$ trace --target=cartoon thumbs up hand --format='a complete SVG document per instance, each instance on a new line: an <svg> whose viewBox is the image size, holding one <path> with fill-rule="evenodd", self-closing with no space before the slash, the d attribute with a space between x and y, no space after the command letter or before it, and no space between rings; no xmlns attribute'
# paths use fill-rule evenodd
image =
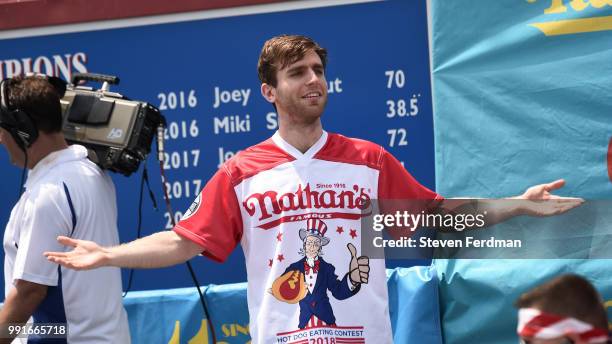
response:
<svg viewBox="0 0 612 344"><path fill-rule="evenodd" d="M368 283L369 273L370 269L369 264L369 257L363 256L357 257L356 247L353 244L349 243L347 247L351 255L351 259L349 267L349 277L351 281L355 286L361 283Z"/></svg>

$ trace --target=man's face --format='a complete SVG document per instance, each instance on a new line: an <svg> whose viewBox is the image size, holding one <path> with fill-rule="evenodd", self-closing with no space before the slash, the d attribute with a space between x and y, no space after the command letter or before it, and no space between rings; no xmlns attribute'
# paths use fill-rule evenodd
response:
<svg viewBox="0 0 612 344"><path fill-rule="evenodd" d="M277 72L277 87L271 87L266 98L275 104L279 115L287 115L294 121L305 124L310 124L318 120L322 113L327 102L327 84L324 73L324 68L320 58L313 50L309 50L302 59L278 71Z"/></svg>
<svg viewBox="0 0 612 344"><path fill-rule="evenodd" d="M318 238L314 236L309 236L305 239L304 244L304 249L308 258L316 258L318 255L320 251L321 245L321 240Z"/></svg>
<svg viewBox="0 0 612 344"><path fill-rule="evenodd" d="M19 167L23 167L25 162L25 158L24 154L8 131L3 128L0 128L0 144L2 144L8 152L11 163Z"/></svg>

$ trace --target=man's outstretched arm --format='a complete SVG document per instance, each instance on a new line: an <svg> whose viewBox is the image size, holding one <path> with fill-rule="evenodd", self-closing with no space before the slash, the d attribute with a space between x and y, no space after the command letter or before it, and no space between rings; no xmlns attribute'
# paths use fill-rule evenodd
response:
<svg viewBox="0 0 612 344"><path fill-rule="evenodd" d="M73 239L62 236L58 237L58 241L63 245L73 247L73 251L65 252L44 252L48 260L69 268L77 270L87 270L105 266L112 266L126 268L160 268L175 265L186 261L202 252L203 248L197 244L182 237L173 231L163 231L122 245L111 247L102 247L91 241Z"/></svg>
<svg viewBox="0 0 612 344"><path fill-rule="evenodd" d="M563 178L549 183L536 185L529 188L521 195L505 199L445 199L441 206L441 211L469 214L487 214L485 222L487 226L503 222L510 218L523 215L539 217L552 216L562 214L584 203L582 198L563 197L553 194L552 191L559 189L565 185Z"/></svg>

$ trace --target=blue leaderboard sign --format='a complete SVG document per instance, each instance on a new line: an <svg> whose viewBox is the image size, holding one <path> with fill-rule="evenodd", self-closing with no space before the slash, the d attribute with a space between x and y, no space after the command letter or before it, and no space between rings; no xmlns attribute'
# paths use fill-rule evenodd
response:
<svg viewBox="0 0 612 344"><path fill-rule="evenodd" d="M118 75L122 84L110 89L131 98L146 101L158 107L167 118L164 170L173 213L167 212L163 204L159 169L155 154L151 154L146 163L159 210L154 210L146 195L143 207L143 235L171 228L171 218L179 219L202 187L222 163L244 148L270 137L277 128L278 119L273 107L261 97L256 69L259 52L266 39L282 33L298 33L312 37L330 51L327 73L329 102L322 119L326 130L373 141L382 145L403 162L408 170L424 185L434 189L434 152L426 6L424 1L389 0L308 8L290 7L291 2L265 7L271 11L247 13L242 10L224 10L217 16L206 13L172 17L171 22L126 21L126 25L39 36L17 37L0 40L0 76L8 77L21 72L33 71L58 75L66 79L76 72L89 72ZM123 242L136 238L140 172L128 178L118 175L113 176L117 190L120 235ZM241 249L237 249L223 266L198 257L193 261L201 283L224 283L245 281L246 276ZM135 272L133 289L153 289L190 286L191 281L185 267ZM6 153L2 150L0 161L2 165L0 182L4 195L1 201L0 220L4 226L17 197L20 169L10 166Z"/></svg>

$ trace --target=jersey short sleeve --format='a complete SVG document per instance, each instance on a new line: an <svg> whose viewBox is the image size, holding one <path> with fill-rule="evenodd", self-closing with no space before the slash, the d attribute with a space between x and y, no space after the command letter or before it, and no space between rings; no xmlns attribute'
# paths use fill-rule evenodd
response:
<svg viewBox="0 0 612 344"><path fill-rule="evenodd" d="M399 161L388 152L381 148L379 187L379 199L407 199L430 200L442 200L443 197L419 183L402 165Z"/></svg>
<svg viewBox="0 0 612 344"><path fill-rule="evenodd" d="M417 214L423 212L430 212L437 208L443 199L443 197L419 183L402 165L398 160L385 150L381 148L380 174L379 177L379 191L378 204L380 213L385 214L396 214L396 212ZM414 233L406 227L398 227L388 231L391 237L396 238L412 236Z"/></svg>
<svg viewBox="0 0 612 344"><path fill-rule="evenodd" d="M67 249L57 241L57 235L70 235L72 228L71 214L65 194L62 189L54 185L39 188L35 194L29 195L29 200L25 205L23 215L19 221L20 232L19 241L14 243L18 249L13 270L13 282L17 279L50 286L56 286L58 279L58 265L50 262L42 254L47 251L63 251Z"/></svg>
<svg viewBox="0 0 612 344"><path fill-rule="evenodd" d="M216 261L223 262L230 254L242 237L243 228L240 210L236 195L229 175L223 166L210 180L202 190L180 221L173 230L178 234L200 245L203 249L203 254Z"/></svg>

